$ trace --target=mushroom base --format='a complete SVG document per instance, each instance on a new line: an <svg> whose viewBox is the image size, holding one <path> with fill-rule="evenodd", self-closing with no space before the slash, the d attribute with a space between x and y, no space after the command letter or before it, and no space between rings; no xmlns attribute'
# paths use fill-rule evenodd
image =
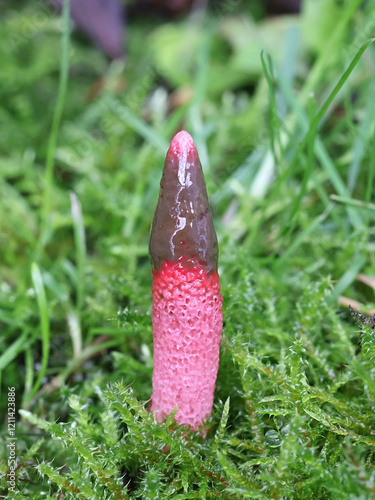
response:
<svg viewBox="0 0 375 500"><path fill-rule="evenodd" d="M187 262L174 263L167 260L159 270L153 271L153 284L152 288L153 304L152 316L153 328L154 351L153 391L150 410L156 412L156 418L161 421L177 407L176 420L179 424L190 426L196 430L211 413L216 379L219 363L219 351L222 328L222 302L218 272L207 273L203 266L190 260Z"/></svg>

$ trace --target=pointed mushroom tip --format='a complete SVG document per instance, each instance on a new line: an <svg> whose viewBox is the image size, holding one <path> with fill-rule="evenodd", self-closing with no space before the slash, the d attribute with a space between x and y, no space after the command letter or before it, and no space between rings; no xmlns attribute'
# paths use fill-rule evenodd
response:
<svg viewBox="0 0 375 500"><path fill-rule="evenodd" d="M187 154L190 152L196 152L196 148L193 140L190 134L186 131L182 130L175 135L172 141L169 149L168 154Z"/></svg>

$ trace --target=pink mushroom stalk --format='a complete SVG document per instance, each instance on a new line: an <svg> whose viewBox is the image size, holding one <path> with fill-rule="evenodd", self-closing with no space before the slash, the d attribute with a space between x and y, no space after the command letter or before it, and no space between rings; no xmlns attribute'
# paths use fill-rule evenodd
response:
<svg viewBox="0 0 375 500"><path fill-rule="evenodd" d="M162 177L159 199L152 226L149 250L153 266L152 311L154 350L153 390L150 410L156 412L156 418L160 421L177 406L176 419L179 424L197 429L211 413L216 379L219 363L219 351L222 328L222 300L217 269L218 246L201 165L194 142L187 132L181 131L173 139L167 154Z"/></svg>

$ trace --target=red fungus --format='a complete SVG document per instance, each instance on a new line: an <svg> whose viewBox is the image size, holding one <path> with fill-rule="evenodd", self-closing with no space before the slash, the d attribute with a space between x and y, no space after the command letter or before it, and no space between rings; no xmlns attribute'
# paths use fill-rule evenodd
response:
<svg viewBox="0 0 375 500"><path fill-rule="evenodd" d="M151 400L151 410L155 412L159 422L177 406L176 419L178 423L197 429L211 413L219 360L219 350L222 327L222 300L217 270L218 246L201 165L193 140L187 132L182 131L174 137L167 154L161 184L159 199L152 226L150 242L150 254L153 266L153 277L152 294L153 304L152 313L154 348L153 394Z"/></svg>

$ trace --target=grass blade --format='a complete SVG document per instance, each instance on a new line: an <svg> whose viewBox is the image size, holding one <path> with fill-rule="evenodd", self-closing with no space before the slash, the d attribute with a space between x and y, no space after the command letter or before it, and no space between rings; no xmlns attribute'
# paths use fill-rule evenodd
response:
<svg viewBox="0 0 375 500"><path fill-rule="evenodd" d="M375 203L365 202L364 201L335 195L331 195L330 198L334 201L348 205L360 208L366 210L375 210Z"/></svg>
<svg viewBox="0 0 375 500"><path fill-rule="evenodd" d="M269 125L271 148L274 160L275 166L280 166L281 160L278 156L278 152L282 157L282 144L280 140L280 121L278 116L276 104L274 71L273 69L272 60L269 54L265 54L263 50L261 53L261 61L265 77L268 85L269 95Z"/></svg>
<svg viewBox="0 0 375 500"><path fill-rule="evenodd" d="M41 226L37 252L37 261L48 239L49 225L49 220L51 205L51 196L53 180L54 159L56 148L58 134L64 106L67 89L69 66L69 45L70 31L69 27L70 19L70 7L69 0L64 0L62 13L63 31L61 46L61 54L60 73L58 93L48 144L44 181L44 188L41 212Z"/></svg>
<svg viewBox="0 0 375 500"><path fill-rule="evenodd" d="M366 257L362 255L358 254L354 262L350 267L344 274L340 279L337 284L332 293L331 298L336 301L337 299L345 290L355 280L357 275L362 269L366 262Z"/></svg>
<svg viewBox="0 0 375 500"><path fill-rule="evenodd" d="M346 82L365 51L369 46L375 42L374 37L362 45L344 73L341 77L320 109L311 123L309 129L304 138L301 142L288 167L278 179L274 186L277 193L278 187L288 178L295 167L299 159L300 155L305 148L307 144L311 141L320 122L337 95L340 91Z"/></svg>
<svg viewBox="0 0 375 500"><path fill-rule="evenodd" d="M25 345L29 332L25 332L17 338L0 357L0 371L5 369L8 364L13 361L13 360L18 354L18 353L22 351Z"/></svg>
<svg viewBox="0 0 375 500"><path fill-rule="evenodd" d="M375 113L375 99L373 98L375 90L375 79L373 79L370 85L369 94L365 108L365 114L359 127L357 136L353 145L353 157L348 174L348 186L350 193L354 190L360 170L360 166L369 140L371 136L371 131L373 124L373 120Z"/></svg>
<svg viewBox="0 0 375 500"><path fill-rule="evenodd" d="M42 276L38 265L34 262L31 268L32 280L37 300L39 312L41 332L42 348L42 352L41 367L36 381L34 384L33 388L26 399L28 403L39 389L43 378L45 376L48 364L50 344L50 325L47 300Z"/></svg>
<svg viewBox="0 0 375 500"><path fill-rule="evenodd" d="M73 223L74 236L76 252L77 280L77 301L76 305L78 314L79 315L81 311L83 303L84 287L84 273L86 258L86 244L85 231L81 205L79 200L75 193L70 192L71 208Z"/></svg>
<svg viewBox="0 0 375 500"><path fill-rule="evenodd" d="M169 147L169 143L156 131L130 111L128 107L122 104L117 100L108 98L108 105L113 112L122 120L126 123L141 136L148 142L154 145L161 153L165 154Z"/></svg>

